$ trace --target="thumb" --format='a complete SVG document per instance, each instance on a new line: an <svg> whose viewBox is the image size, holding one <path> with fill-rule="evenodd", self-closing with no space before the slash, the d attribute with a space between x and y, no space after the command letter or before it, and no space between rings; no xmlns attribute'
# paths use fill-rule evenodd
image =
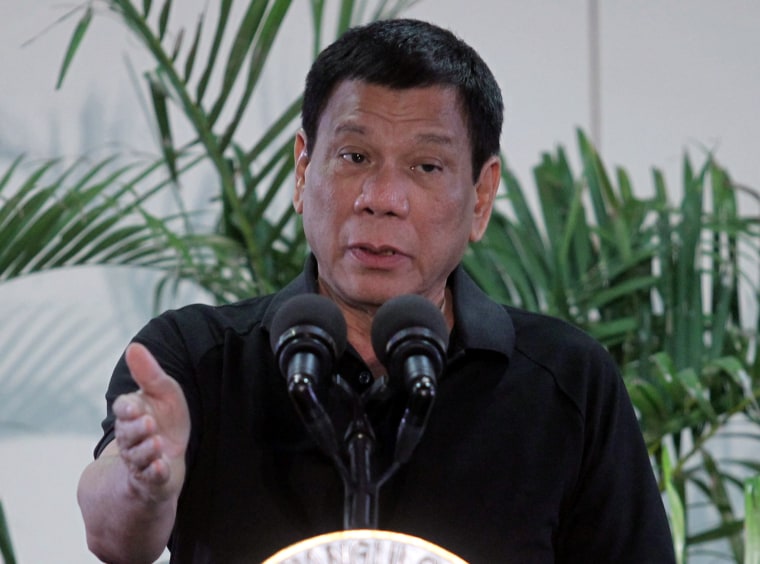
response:
<svg viewBox="0 0 760 564"><path fill-rule="evenodd" d="M176 393L177 385L175 381L165 373L155 358L144 345L137 343L131 343L127 348L125 352L125 359L133 378L143 392L148 396L159 397L171 394Z"/></svg>

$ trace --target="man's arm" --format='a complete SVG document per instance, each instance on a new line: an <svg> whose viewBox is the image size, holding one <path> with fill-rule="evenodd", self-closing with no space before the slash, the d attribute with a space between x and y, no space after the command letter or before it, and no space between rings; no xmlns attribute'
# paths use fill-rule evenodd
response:
<svg viewBox="0 0 760 564"><path fill-rule="evenodd" d="M114 403L115 427L115 440L105 448L100 457L85 468L79 482L78 499L84 520L89 549L100 558L109 562L154 562L165 548L173 527L178 499L185 479L185 458L190 429L190 420L186 400L178 383L164 372L146 348L133 343L126 351L126 360L133 378L140 388L137 392L120 396Z"/></svg>
<svg viewBox="0 0 760 564"><path fill-rule="evenodd" d="M603 377L587 379L585 420L586 434L580 477L571 502L565 512L558 539L557 563L613 562L620 564L638 564L643 563L674 564L676 560L667 516L635 413L623 380L607 355L603 362L608 366L597 371ZM589 360L585 366L594 367L596 362Z"/></svg>

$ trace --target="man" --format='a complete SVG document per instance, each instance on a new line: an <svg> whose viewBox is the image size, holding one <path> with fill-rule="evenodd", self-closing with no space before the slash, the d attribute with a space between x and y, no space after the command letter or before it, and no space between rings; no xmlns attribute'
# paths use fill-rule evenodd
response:
<svg viewBox="0 0 760 564"><path fill-rule="evenodd" d="M272 318L289 297L311 292L330 297L346 319L349 345L335 371L366 412L376 443L377 465L388 464L404 402L403 394L387 383L385 367L376 359L370 340L373 315L387 300L402 294L419 294L440 308L450 331L448 356L426 432L412 456L380 489L378 527L422 537L472 562L674 562L665 513L629 399L614 364L598 343L563 322L493 303L458 266L469 241L477 241L486 230L500 178L499 143L502 119L502 94L481 57L449 32L420 21L394 19L351 30L319 56L306 79L302 126L295 139L295 202L312 252L303 274L278 294L218 307L192 306L157 317L138 334L115 369L107 396L109 409L96 459L83 473L78 493L91 550L107 561L148 562L158 557L167 543L176 562L255 562L294 542L342 528L344 493L340 474L313 441L292 406L268 341ZM339 438L351 422L335 392L324 401Z"/></svg>

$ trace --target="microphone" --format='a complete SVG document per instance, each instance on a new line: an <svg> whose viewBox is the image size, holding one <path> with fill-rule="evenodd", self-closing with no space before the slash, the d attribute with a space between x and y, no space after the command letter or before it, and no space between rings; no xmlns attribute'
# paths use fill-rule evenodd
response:
<svg viewBox="0 0 760 564"><path fill-rule="evenodd" d="M338 445L333 426L318 398L316 390L324 386L324 379L332 375L337 360L346 348L347 332L345 320L338 306L326 297L316 294L302 294L289 299L276 313L272 321L270 336L270 345L275 355L281 372L286 379L288 392L302 420L322 449L333 457L338 453Z"/></svg>
<svg viewBox="0 0 760 564"><path fill-rule="evenodd" d="M394 459L397 465L406 462L422 436L434 403L438 378L445 365L449 329L441 311L432 302L418 295L402 295L391 299L379 308L373 321L371 337L373 348L378 359L388 370L391 379L401 379L409 395L407 406L399 425Z"/></svg>

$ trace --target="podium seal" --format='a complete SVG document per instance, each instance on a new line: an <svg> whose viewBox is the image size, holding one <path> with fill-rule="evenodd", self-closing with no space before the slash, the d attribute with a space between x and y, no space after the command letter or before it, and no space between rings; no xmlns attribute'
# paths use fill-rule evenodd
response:
<svg viewBox="0 0 760 564"><path fill-rule="evenodd" d="M410 535L388 531L359 529L329 533L304 540L284 548L266 560L262 564L468 564L464 560L432 543Z"/></svg>

